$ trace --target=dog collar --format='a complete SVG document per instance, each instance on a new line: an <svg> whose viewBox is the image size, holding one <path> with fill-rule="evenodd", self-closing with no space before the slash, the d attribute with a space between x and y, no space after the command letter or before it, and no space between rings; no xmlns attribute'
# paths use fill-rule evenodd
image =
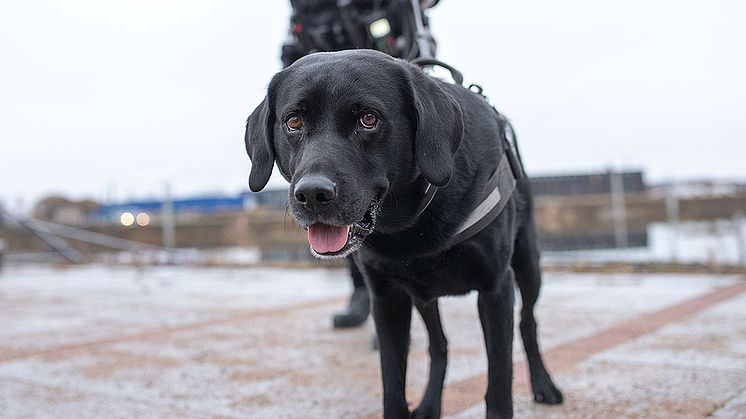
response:
<svg viewBox="0 0 746 419"><path fill-rule="evenodd" d="M425 192L425 194L422 201L423 203L420 208L416 214L415 218L420 216L429 206L432 202L438 190L438 188L428 182Z"/></svg>

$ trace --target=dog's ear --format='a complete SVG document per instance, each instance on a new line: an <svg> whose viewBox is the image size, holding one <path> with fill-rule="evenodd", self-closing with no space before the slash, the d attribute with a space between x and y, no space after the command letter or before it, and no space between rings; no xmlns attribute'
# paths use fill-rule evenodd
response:
<svg viewBox="0 0 746 419"><path fill-rule="evenodd" d="M425 179L432 184L438 186L444 186L449 182L453 169L455 154L463 139L464 127L462 110L458 103L448 94L431 78L426 75L417 67L411 65L408 69L408 84L412 110L416 122L415 143L416 160Z"/></svg>
<svg viewBox="0 0 746 419"><path fill-rule="evenodd" d="M249 117L246 124L245 141L246 150L252 163L249 179L249 186L252 191L257 192L263 189L266 185L271 175L275 158L273 142L274 113L271 106L270 93L268 95Z"/></svg>

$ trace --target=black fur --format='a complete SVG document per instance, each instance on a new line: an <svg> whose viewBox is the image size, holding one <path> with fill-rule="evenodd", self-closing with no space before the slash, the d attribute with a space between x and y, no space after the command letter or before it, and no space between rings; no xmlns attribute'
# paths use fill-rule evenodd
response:
<svg viewBox="0 0 746 419"><path fill-rule="evenodd" d="M535 401L552 404L562 403L562 396L545 369L538 347L533 309L539 294L541 278L528 180L521 179L503 212L485 229L462 243L450 245L450 239L478 203L484 186L504 153L502 139L507 127L483 98L461 87L431 79L417 67L375 51L361 50L334 53L319 53L304 57L272 78L267 97L249 119L246 146L253 163L250 182L252 190L261 189L266 183L274 160L290 184L290 207L294 218L303 228L315 223L346 225L360 221L372 209L375 213L375 228L363 240L354 257L369 287L380 348L384 395L384 416L391 419L410 416L404 392L412 306L418 310L428 327L431 361L430 377L422 403L413 411L413 417L439 417L448 346L439 320L438 297L479 291L478 304L489 360L486 402L488 417L512 417L512 355L514 280L518 284L523 302L520 327L528 360ZM295 201L292 192L297 181L306 175L323 176L335 182L338 197L328 204L309 209ZM420 216L416 216L428 183L441 186L433 202ZM357 119L371 111L379 117L379 124L371 131L360 126ZM289 115L301 116L303 129L290 133L284 124Z"/></svg>

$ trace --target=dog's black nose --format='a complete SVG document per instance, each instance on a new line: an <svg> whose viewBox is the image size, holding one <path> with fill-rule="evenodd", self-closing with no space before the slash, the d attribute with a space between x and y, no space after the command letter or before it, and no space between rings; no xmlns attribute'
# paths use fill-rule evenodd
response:
<svg viewBox="0 0 746 419"><path fill-rule="evenodd" d="M295 199L301 204L308 206L312 206L329 203L337 197L335 185L330 179L322 176L305 176L296 183L294 190Z"/></svg>

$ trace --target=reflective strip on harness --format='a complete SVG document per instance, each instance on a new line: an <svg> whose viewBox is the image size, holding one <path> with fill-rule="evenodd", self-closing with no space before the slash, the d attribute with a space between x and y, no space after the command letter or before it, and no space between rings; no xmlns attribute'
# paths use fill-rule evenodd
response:
<svg viewBox="0 0 746 419"><path fill-rule="evenodd" d="M516 180L507 155L511 150L507 150L503 155L496 170L486 184L484 189L486 195L481 202L472 212L464 223L450 242L454 245L469 239L487 226L497 217L507 204L515 188Z"/></svg>

